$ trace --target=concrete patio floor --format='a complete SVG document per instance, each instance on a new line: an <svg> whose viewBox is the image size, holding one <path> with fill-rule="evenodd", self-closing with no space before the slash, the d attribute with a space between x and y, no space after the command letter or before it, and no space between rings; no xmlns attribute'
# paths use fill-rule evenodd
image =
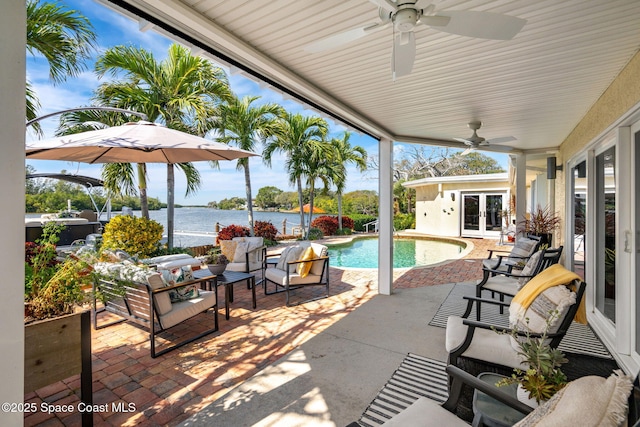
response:
<svg viewBox="0 0 640 427"><path fill-rule="evenodd" d="M444 330L426 325L455 283L472 281L481 278L481 259L486 257L486 250L495 247L496 240L471 239L475 248L462 259L430 267L395 271L394 295L377 295L377 270L331 269L331 297L293 307L285 307L283 294L267 296L258 288L257 310L251 308L250 292L242 285L236 285L230 320L224 320L224 304L219 308L220 331L155 359L150 358L147 331L127 322L92 332L93 376L94 404L131 403L136 407L132 412L103 412L94 414L94 426L129 426L188 425L245 426L344 425L356 420L409 351L444 361ZM25 396L25 402L78 405L79 400L79 376L43 388ZM80 426L80 413L66 412L25 414L25 426ZM202 329L196 320L170 330L174 336Z"/></svg>

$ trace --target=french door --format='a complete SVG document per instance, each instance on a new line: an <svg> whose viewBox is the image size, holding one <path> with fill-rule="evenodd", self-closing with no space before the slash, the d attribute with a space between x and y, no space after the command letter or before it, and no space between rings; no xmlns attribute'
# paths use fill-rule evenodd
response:
<svg viewBox="0 0 640 427"><path fill-rule="evenodd" d="M505 226L503 216L506 204L506 193L462 193L462 228L461 235L469 237L495 237L499 236L502 229Z"/></svg>

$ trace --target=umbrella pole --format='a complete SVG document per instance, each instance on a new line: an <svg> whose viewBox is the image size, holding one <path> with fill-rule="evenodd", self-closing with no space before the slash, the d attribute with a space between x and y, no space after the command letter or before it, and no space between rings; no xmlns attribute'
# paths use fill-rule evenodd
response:
<svg viewBox="0 0 640 427"><path fill-rule="evenodd" d="M174 187L175 183L174 176L174 165L170 163L167 166L167 246L169 250L173 249L174 218Z"/></svg>

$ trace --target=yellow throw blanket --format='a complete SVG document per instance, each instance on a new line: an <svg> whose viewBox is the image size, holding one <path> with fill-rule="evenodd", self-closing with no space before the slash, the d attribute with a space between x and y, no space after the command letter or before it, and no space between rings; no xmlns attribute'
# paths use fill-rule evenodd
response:
<svg viewBox="0 0 640 427"><path fill-rule="evenodd" d="M553 286L564 285L572 283L570 287L572 291L576 292L577 290L575 286L572 282L577 279L581 279L577 274L565 268L559 264L555 264L544 270L533 278L519 290L517 294L514 296L511 304L517 304L524 312L529 307L540 293ZM574 318L575 321L583 324L587 324L586 309L583 297Z"/></svg>

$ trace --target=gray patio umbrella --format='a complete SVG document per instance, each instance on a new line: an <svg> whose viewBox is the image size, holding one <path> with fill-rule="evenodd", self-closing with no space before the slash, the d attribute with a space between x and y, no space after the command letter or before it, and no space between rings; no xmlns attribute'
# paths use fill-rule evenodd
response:
<svg viewBox="0 0 640 427"><path fill-rule="evenodd" d="M163 163L170 164L200 161L223 160L230 160L258 155L257 154L179 131L168 128L159 124L143 121L138 121L108 128L37 141L26 144L26 159L57 160L88 163ZM168 246L173 247L173 190L168 188L167 210ZM167 171L173 173L173 165Z"/></svg>

